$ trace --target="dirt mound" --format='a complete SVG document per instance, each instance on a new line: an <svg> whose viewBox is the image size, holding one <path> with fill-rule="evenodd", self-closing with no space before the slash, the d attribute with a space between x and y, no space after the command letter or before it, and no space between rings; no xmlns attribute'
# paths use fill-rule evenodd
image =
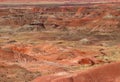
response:
<svg viewBox="0 0 120 82"><path fill-rule="evenodd" d="M39 81L46 82L95 82L93 81L100 82L118 82L120 81L119 77L120 79L119 74L120 76L120 65L119 67L120 63L112 63L114 64L109 64L99 67L98 67L94 69L89 70L82 72L71 75L63 76L64 77L58 76L53 76L55 75L51 76L39 77L32 81L33 82L41 82ZM42 78L49 78L45 80L45 79Z"/></svg>

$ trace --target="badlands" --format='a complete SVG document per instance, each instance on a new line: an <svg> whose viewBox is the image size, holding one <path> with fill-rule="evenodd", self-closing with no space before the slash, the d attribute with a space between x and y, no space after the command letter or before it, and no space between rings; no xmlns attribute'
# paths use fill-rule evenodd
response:
<svg viewBox="0 0 120 82"><path fill-rule="evenodd" d="M119 2L115 3L104 3L82 4L76 5L71 4L51 5L0 5L0 82L120 82L120 3Z"/></svg>

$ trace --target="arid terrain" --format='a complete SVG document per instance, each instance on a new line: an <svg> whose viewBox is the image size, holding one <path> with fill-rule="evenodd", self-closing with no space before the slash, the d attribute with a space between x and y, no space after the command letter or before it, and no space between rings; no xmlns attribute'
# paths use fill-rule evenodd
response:
<svg viewBox="0 0 120 82"><path fill-rule="evenodd" d="M93 4L83 4L71 5L73 4L67 5L55 5L16 5L12 6L6 5L0 5L0 82L120 82L120 3L95 3Z"/></svg>

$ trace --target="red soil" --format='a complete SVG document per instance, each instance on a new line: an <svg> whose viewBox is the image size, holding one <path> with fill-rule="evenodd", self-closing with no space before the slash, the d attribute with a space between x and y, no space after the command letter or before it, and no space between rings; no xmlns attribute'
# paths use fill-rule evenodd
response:
<svg viewBox="0 0 120 82"><path fill-rule="evenodd" d="M82 72L75 74L64 76L63 77L61 76L58 77L57 74L55 77L55 75L39 77L32 81L33 82L119 82L120 80L120 63L112 63L114 64L109 64L105 65L92 69Z"/></svg>
<svg viewBox="0 0 120 82"><path fill-rule="evenodd" d="M104 5L98 4L99 5L87 6L72 6L44 7L27 7L23 8L15 7L9 9L8 7L4 9L0 8L0 26L1 24L0 33L0 62L6 62L9 64L16 64L20 67L24 68L30 71L40 72L42 75L46 75L48 76L42 76L37 78L32 82L119 82L120 80L119 78L120 74L120 68L119 63L105 65L94 69L82 72L74 72L82 69L79 68L86 66L91 67L96 65L102 65L105 63L109 63L119 61L117 58L119 58L119 48L111 45L113 43L119 43L119 35L120 37L119 31L120 21L119 17L120 15L119 8L119 4L108 4ZM14 68L11 70L14 70L15 66L11 66ZM48 74L55 74L53 75L47 75ZM7 78L5 77L4 81ZM5 71L7 70L1 69ZM71 74L74 73L76 74Z"/></svg>

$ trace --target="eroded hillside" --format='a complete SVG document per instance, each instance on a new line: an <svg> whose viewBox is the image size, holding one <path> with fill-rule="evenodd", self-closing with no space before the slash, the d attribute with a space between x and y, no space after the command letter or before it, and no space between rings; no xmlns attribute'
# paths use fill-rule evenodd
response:
<svg viewBox="0 0 120 82"><path fill-rule="evenodd" d="M46 5L42 6L26 6L22 7L22 6L13 7L4 6L0 8L0 72L1 70L0 78L0 82L31 82L29 81L36 82L95 82L93 81L100 82L119 82L120 69L119 68L119 63L115 63L120 61L120 32L119 34L120 28L120 7L118 3L117 4L96 4L88 5L90 4L71 6L73 5L61 6L50 6ZM106 72L107 68L109 70Z"/></svg>

